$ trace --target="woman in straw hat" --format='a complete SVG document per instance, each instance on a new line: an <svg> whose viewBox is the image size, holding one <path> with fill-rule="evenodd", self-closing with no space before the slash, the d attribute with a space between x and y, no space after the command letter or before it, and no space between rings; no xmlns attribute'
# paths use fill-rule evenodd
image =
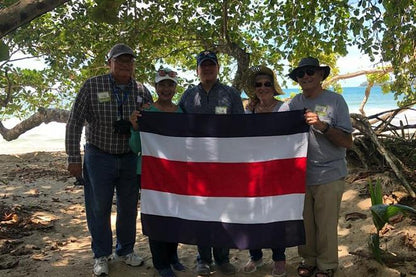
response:
<svg viewBox="0 0 416 277"><path fill-rule="evenodd" d="M275 96L283 94L282 90L277 82L276 76L274 72L269 68L265 66L262 65L258 66L254 66L248 69L246 76L245 92L250 98L246 113L253 113L276 112L278 111L283 102L276 99Z"/></svg>
<svg viewBox="0 0 416 277"><path fill-rule="evenodd" d="M283 103L282 101L276 99L275 96L283 93L277 82L275 73L270 68L260 65L262 66L254 66L249 69L246 76L246 83L245 88L246 94L250 97L250 101L245 113L257 113L278 112ZM274 266L272 272L272 276L282 277L286 276L285 261L285 248L272 248L272 258L274 262ZM250 249L250 259L243 268L244 273L250 273L256 271L257 268L263 265L263 254L261 249Z"/></svg>

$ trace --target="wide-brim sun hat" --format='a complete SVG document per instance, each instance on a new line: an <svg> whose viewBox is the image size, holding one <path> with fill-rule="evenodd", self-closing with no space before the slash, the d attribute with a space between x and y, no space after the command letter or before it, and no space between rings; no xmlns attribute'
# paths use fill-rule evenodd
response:
<svg viewBox="0 0 416 277"><path fill-rule="evenodd" d="M323 80L324 80L329 76L330 72L330 67L326 65L320 65L319 60L315 58L311 57L306 57L308 58L302 58L297 67L292 70L289 74L288 76L293 80L296 82L298 82L296 75L296 72L300 69L306 67L314 67L322 69L324 71Z"/></svg>
<svg viewBox="0 0 416 277"><path fill-rule="evenodd" d="M267 75L272 77L273 86L274 90L274 95L280 95L284 94L284 93L279 85L275 74L274 71L267 67L263 65L258 65L260 66L253 66L249 68L246 72L244 79L244 88L245 92L250 98L254 98L255 96L255 82L256 76L261 75Z"/></svg>

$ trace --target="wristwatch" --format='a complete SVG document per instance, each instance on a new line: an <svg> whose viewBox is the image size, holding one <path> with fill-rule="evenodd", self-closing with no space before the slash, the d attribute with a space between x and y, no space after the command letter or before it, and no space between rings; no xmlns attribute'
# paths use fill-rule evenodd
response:
<svg viewBox="0 0 416 277"><path fill-rule="evenodd" d="M326 123L326 127L322 130L321 131L324 135L327 131L328 133L328 131L330 128L331 127L329 123Z"/></svg>

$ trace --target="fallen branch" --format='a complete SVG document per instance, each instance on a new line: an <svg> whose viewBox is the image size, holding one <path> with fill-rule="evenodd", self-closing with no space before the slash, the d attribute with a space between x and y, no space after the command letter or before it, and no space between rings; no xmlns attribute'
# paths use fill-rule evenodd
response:
<svg viewBox="0 0 416 277"><path fill-rule="evenodd" d="M358 130L363 134L369 137L376 147L377 151L383 156L388 164L402 184L407 190L411 197L416 198L416 195L409 183L407 181L405 177L401 172L395 163L393 157L383 144L378 138L376 134L373 130L367 118L359 114L353 113L349 115L351 116L354 128Z"/></svg>

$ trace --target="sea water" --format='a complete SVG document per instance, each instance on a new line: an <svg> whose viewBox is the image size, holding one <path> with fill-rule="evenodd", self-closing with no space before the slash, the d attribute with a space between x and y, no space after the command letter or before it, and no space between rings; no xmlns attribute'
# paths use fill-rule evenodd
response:
<svg viewBox="0 0 416 277"><path fill-rule="evenodd" d="M65 151L65 124L53 122L48 124L43 124L23 134L17 139L9 142L4 140L3 138L0 138L0 154L15 154L39 151ZM364 108L367 116L388 110L395 109L397 108L397 100L394 99L393 93L383 94L380 86L374 86L371 91L369 98ZM343 90L342 95L348 104L350 113L357 113L365 94L365 87L344 87ZM407 117L404 119L411 124L416 124L416 113L407 113ZM300 89L284 89L285 95L282 95L282 98L286 98L290 96L291 93L299 93ZM9 120L3 123L6 128L11 128L17 124L19 120Z"/></svg>

